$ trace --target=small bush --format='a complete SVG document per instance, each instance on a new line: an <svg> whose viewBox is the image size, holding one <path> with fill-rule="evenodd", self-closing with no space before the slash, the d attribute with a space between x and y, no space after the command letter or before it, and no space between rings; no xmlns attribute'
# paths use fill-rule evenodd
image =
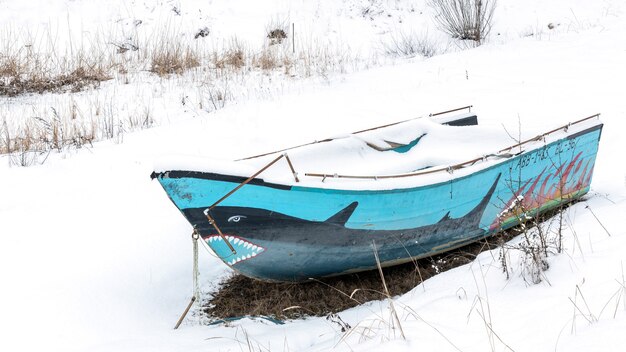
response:
<svg viewBox="0 0 626 352"><path fill-rule="evenodd" d="M437 55L438 51L433 41L429 40L427 33L420 35L413 32L407 33L401 31L393 35L386 41L382 42L382 46L385 54L398 57L412 57L416 55L420 55L427 58Z"/></svg>
<svg viewBox="0 0 626 352"><path fill-rule="evenodd" d="M514 244L502 244L500 251L500 264L508 279L514 268L510 263L509 250L519 252L518 266L520 270L520 275L528 284L538 284L546 280L546 272L550 266L548 260L549 256L561 253L563 249L563 234L565 227L563 216L566 208L578 201L573 200L545 213L539 213L526 209L520 201L506 211L508 215L514 214L517 218L519 225L508 231L519 233L520 241Z"/></svg>
<svg viewBox="0 0 626 352"><path fill-rule="evenodd" d="M207 37L210 33L210 31L208 27L204 27L200 29L199 29L194 36L194 39L202 38Z"/></svg>
<svg viewBox="0 0 626 352"><path fill-rule="evenodd" d="M493 15L497 1L495 0L429 0L429 4L436 12L435 20L440 29L447 33L454 38L465 40L472 40L479 44L485 39L491 30Z"/></svg>
<svg viewBox="0 0 626 352"><path fill-rule="evenodd" d="M270 45L280 44L288 37L287 33L289 28L287 20L276 17L266 25L266 36L270 41Z"/></svg>
<svg viewBox="0 0 626 352"><path fill-rule="evenodd" d="M287 38L287 34L286 34L285 30L278 28L270 31L267 36L271 41L272 44L278 44L282 43L283 40Z"/></svg>

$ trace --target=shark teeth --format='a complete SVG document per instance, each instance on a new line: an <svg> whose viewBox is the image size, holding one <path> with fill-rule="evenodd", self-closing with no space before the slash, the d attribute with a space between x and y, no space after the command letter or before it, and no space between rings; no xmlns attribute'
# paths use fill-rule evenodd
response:
<svg viewBox="0 0 626 352"><path fill-rule="evenodd" d="M240 237L229 235L225 235L223 239L221 235L214 234L203 238L209 246L213 249L224 262L231 266L241 262L255 257L264 251L265 251L265 248L252 243ZM224 239L228 241L235 250L236 254L233 254L229 247L224 243Z"/></svg>

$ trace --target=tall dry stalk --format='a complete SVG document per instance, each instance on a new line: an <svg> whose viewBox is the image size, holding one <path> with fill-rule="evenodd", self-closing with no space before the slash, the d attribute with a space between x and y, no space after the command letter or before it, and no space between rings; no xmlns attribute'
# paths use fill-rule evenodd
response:
<svg viewBox="0 0 626 352"><path fill-rule="evenodd" d="M491 30L492 26L493 15L496 7L497 0L429 0L429 4L436 12L435 20L440 29L449 34L451 37L463 40L471 40L480 45L487 36Z"/></svg>

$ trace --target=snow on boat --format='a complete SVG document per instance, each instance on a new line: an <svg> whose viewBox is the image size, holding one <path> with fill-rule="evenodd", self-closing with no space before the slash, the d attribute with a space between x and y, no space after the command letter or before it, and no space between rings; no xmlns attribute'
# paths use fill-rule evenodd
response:
<svg viewBox="0 0 626 352"><path fill-rule="evenodd" d="M518 224L519 220L554 208L581 197L589 191L602 125L597 114L510 146L512 139L500 130L478 126L475 115L468 113L447 118L431 117L405 121L287 149L231 162L174 160L157 167L152 177L157 178L169 197L207 244L227 265L247 276L268 281L299 281L371 269L377 266L375 250L383 268L454 249ZM208 165L209 169L199 169L198 165Z"/></svg>

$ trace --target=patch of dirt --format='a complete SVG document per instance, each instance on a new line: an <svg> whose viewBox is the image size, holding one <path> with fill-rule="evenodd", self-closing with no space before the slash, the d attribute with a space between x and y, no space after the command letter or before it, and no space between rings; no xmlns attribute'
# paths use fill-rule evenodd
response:
<svg viewBox="0 0 626 352"><path fill-rule="evenodd" d="M268 316L280 319L291 319L309 316L326 316L374 300L380 300L386 298L378 269L346 275L321 279L303 283L270 283L248 278L239 274L232 276L221 284L220 288L206 304L204 311L210 318L219 320L232 317L251 316ZM403 294L418 286L421 282L435 275L456 267L473 261L480 252L496 248L518 234L519 230L513 229L490 237L450 252L383 269L385 280L391 296Z"/></svg>

